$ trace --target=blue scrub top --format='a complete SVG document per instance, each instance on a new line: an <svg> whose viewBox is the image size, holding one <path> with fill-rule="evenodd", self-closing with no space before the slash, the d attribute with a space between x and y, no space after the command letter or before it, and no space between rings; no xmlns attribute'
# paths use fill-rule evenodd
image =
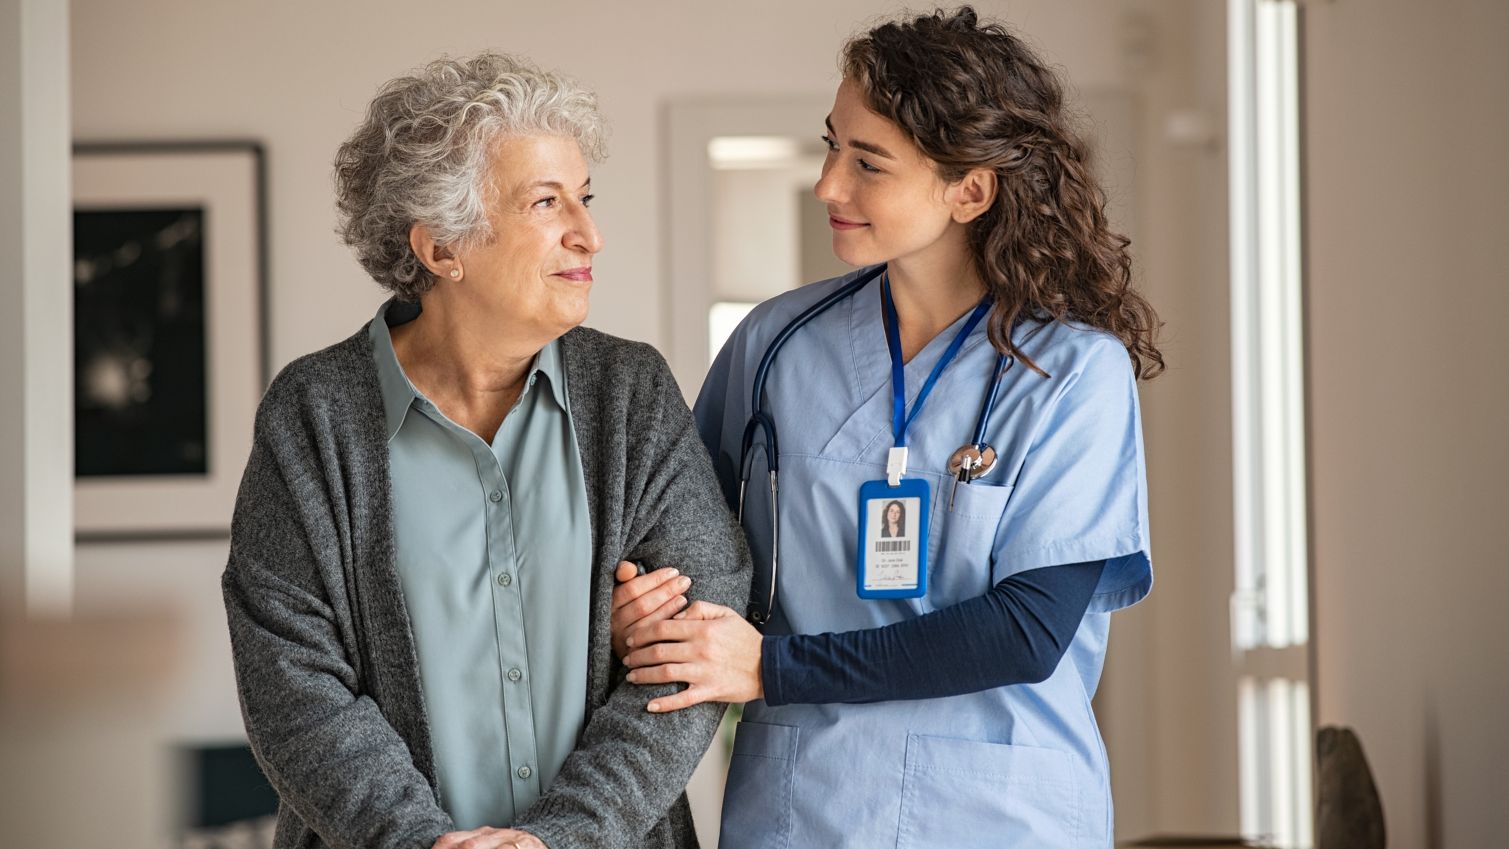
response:
<svg viewBox="0 0 1509 849"><path fill-rule="evenodd" d="M777 419L780 450L780 583L774 615L765 633L817 633L880 627L975 597L1010 574L1046 566L1102 560L1108 561L1084 620L1057 671L1047 680L947 698L876 703L772 706L752 701L739 727L725 795L721 847L1106 847L1112 842L1112 812L1107 761L1090 704L1103 664L1110 612L1141 600L1151 588L1145 471L1135 379L1125 347L1111 334L1073 323L1025 322L1015 330L1017 343L1050 377L1015 364L1008 370L986 432L999 457L986 476L958 488L952 512L947 460L971 435L996 358L983 323L971 333L910 430L909 476L932 486L928 595L920 599L864 600L855 593L857 494L862 482L884 478L887 451L892 447L890 368L877 279L794 334L771 368L764 409ZM755 370L771 339L796 315L864 270L784 294L756 308L721 349L696 404L697 421L731 505L737 497L740 450ZM755 560L755 593L769 587L771 520L763 455L756 449L743 521ZM961 317L906 364L907 407L965 319Z"/></svg>

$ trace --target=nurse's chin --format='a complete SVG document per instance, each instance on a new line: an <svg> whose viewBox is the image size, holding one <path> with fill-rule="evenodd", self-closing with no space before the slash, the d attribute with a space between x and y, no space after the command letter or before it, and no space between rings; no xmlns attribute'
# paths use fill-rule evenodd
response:
<svg viewBox="0 0 1509 849"><path fill-rule="evenodd" d="M833 253L838 259L846 264L857 268L871 266L887 261L888 257L882 255L878 252L855 244L852 235L837 231L833 234L832 245Z"/></svg>

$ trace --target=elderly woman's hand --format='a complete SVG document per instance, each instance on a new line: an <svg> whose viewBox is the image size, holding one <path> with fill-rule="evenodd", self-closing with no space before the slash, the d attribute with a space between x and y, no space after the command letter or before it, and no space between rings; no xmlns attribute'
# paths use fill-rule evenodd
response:
<svg viewBox="0 0 1509 849"><path fill-rule="evenodd" d="M545 843L533 835L527 832L504 828L483 827L475 830L450 832L441 836L433 845L432 849L550 849Z"/></svg>
<svg viewBox="0 0 1509 849"><path fill-rule="evenodd" d="M634 630L627 639L632 650L623 661L631 668L627 679L640 684L679 682L688 683L688 688L676 694L651 701L647 707L650 712L669 712L709 701L733 703L762 698L764 694L761 673L763 637L743 616L724 606L698 601L676 617L655 622Z"/></svg>
<svg viewBox="0 0 1509 849"><path fill-rule="evenodd" d="M639 575L635 564L623 560L618 566L615 575L619 583L612 595L612 611L610 623L613 649L620 660L628 655L626 640L629 634L646 625L671 618L686 606L687 600L684 594L691 586L691 579L681 575L676 569L667 567Z"/></svg>

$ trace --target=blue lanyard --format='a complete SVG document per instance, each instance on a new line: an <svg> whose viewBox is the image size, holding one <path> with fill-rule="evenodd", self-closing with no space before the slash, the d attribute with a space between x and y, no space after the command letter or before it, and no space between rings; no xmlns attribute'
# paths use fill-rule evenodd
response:
<svg viewBox="0 0 1509 849"><path fill-rule="evenodd" d="M905 410L905 375L899 335L899 320L890 294L889 279L887 274L881 288L892 370L893 408L893 432L897 449L906 447L906 431L919 414L942 372L958 353L964 341L989 310L990 299L983 299L975 308L964 326L956 335L924 383L909 416Z"/></svg>

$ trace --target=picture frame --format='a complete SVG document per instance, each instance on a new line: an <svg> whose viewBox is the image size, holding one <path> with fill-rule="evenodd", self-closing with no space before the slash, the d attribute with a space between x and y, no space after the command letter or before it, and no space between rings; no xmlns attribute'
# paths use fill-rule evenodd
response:
<svg viewBox="0 0 1509 849"><path fill-rule="evenodd" d="M267 332L268 301L265 154L258 141L214 141L82 143L73 147L72 177L74 214L75 536L80 541L227 537L239 480L250 451L255 412L269 378Z"/></svg>

